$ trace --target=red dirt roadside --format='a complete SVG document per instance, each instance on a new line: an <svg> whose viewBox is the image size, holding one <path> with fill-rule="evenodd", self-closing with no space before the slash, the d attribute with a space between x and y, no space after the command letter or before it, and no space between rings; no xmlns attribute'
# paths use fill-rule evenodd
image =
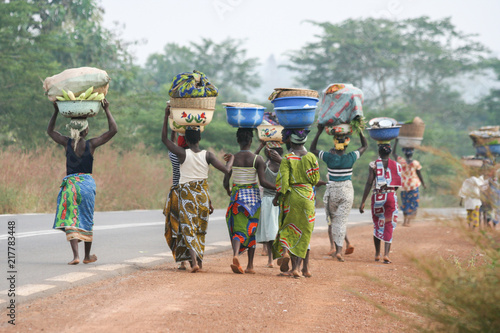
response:
<svg viewBox="0 0 500 333"><path fill-rule="evenodd" d="M421 274L410 261L409 254L419 257L434 256L464 258L469 257L474 249L462 239L458 231L430 220L416 221L408 228L398 227L395 231L391 255L392 264L375 263L371 226L354 227L348 230L349 237L355 248L354 254L346 256L346 262L342 263L325 255L329 249L327 233L314 234L311 243L311 270L314 277L297 279L277 276L279 268L266 268L266 257L258 255L255 261L256 275L236 275L230 270L231 256L230 251L207 256L204 261L204 272L195 274L176 270L176 264L167 263L132 274L84 285L20 305L15 328L7 324L5 309L1 313L0 331L5 332L233 332L407 332L412 330L408 325L409 319L423 320L404 303L407 299L397 292L398 286L405 285ZM356 295L356 292L385 307L398 316L397 318L384 314L371 303ZM391 284L394 288L384 287L368 277L375 277ZM241 259L242 265L246 263L246 254Z"/></svg>

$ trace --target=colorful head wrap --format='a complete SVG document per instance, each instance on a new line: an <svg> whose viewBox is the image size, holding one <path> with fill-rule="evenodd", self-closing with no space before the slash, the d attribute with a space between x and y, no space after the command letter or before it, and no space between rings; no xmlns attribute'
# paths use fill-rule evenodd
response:
<svg viewBox="0 0 500 333"><path fill-rule="evenodd" d="M301 129L285 129L283 135L283 140L286 140L286 138L290 137L290 141L295 144L304 144L307 140L307 135L309 132L309 130Z"/></svg>
<svg viewBox="0 0 500 333"><path fill-rule="evenodd" d="M334 142L335 146L334 149L337 150L343 150L347 147L350 142L350 138L345 136L343 137L335 136L334 138Z"/></svg>
<svg viewBox="0 0 500 333"><path fill-rule="evenodd" d="M177 144L179 147L186 148L188 147L185 137L185 135L182 135L180 133L177 139Z"/></svg>

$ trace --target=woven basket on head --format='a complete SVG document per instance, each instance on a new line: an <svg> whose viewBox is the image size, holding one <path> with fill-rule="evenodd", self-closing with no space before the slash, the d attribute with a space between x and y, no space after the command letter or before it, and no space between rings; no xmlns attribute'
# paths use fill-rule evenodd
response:
<svg viewBox="0 0 500 333"><path fill-rule="evenodd" d="M274 98L291 97L306 97L319 98L319 94L317 91L308 89L296 88L275 88L276 96L275 94Z"/></svg>
<svg viewBox="0 0 500 333"><path fill-rule="evenodd" d="M201 109L205 109L214 110L216 102L216 97L198 97L194 98L170 98L170 106L173 108L182 108Z"/></svg>
<svg viewBox="0 0 500 333"><path fill-rule="evenodd" d="M417 138L423 138L424 133L425 129L425 124L409 123L411 124L404 124L401 126L399 136Z"/></svg>

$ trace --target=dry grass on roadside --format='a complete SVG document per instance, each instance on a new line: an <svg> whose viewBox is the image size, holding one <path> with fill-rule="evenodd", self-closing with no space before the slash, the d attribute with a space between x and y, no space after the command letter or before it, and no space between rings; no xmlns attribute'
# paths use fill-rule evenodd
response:
<svg viewBox="0 0 500 333"><path fill-rule="evenodd" d="M472 251L466 256L445 255L420 257L416 255L410 255L411 259L420 273L395 288L388 283L371 276L366 276L379 285L405 297L405 306L411 309L414 315L404 320L418 332L500 332L500 232L493 230L469 231L463 218L459 221L443 220L439 223L458 233L465 243L472 244ZM375 306L383 312L399 320L403 319L400 314L369 298L358 295Z"/></svg>
<svg viewBox="0 0 500 333"><path fill-rule="evenodd" d="M94 158L94 176L97 186L96 210L153 209L160 209L164 203L168 190L171 185L171 166L167 156L150 155L145 153L143 149L137 149L131 152L121 152L105 146L97 149ZM55 211L55 203L60 183L65 174L65 160L64 149L55 146L30 152L24 152L12 149L0 151L0 207L0 214L13 213L49 213Z"/></svg>
<svg viewBox="0 0 500 333"><path fill-rule="evenodd" d="M146 148L140 146L131 151L119 151L110 146L104 146L97 149L94 156L94 172L93 176L97 184L96 211L147 209L162 209L172 182L172 168L167 152L148 154ZM55 146L28 152L12 149L0 151L0 214L43 213L54 213L59 186L65 175L65 159L64 148ZM214 208L226 208L229 200L222 186L223 174L211 167L209 179L209 188ZM223 153L216 153L217 157L222 161Z"/></svg>

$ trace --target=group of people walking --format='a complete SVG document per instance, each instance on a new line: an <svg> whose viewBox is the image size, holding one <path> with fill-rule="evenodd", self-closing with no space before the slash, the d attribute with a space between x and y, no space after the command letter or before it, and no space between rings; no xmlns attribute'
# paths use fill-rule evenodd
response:
<svg viewBox="0 0 500 333"><path fill-rule="evenodd" d="M230 268L236 274L254 274L254 257L257 243L263 243L268 255L267 267L273 268L274 259L278 259L281 275L297 277L312 277L309 262L311 236L315 225L316 209L316 187L326 185L324 200L331 244L331 256L343 263L345 255L355 251L346 234L348 217L353 204L354 192L351 179L353 166L367 149L367 141L363 133L359 134L361 147L349 153L345 153L350 140L339 140L334 136L334 147L327 151L317 149L318 140L324 129L324 125L318 125L318 131L308 151L305 147L309 130L284 129L281 138L286 147L286 153L278 142L261 142L256 151L250 151L253 140L253 128L239 128L235 136L240 149L236 154L224 154L224 161L218 160L214 154L200 148L201 133L199 127L187 127L183 136L173 131L169 137L168 120L171 111L167 105L162 132L162 141L168 149L173 171L173 182L163 211L165 215L165 238L180 269L186 269L189 263L191 272L195 273L203 268L204 248L209 216L213 211L208 188L209 165L224 173L223 185L229 197L226 220L233 251ZM54 228L65 231L75 257L69 264L79 264L78 242L85 241L85 263L97 261L97 256L89 254L92 242L93 208L96 188L92 178L93 153L97 147L109 141L117 132L117 126L109 110L109 103L104 99L103 104L108 120L109 130L97 138L85 140L89 128L72 132L72 137L65 137L54 130L57 113L57 104L48 128L49 137L66 148L67 162L67 176L61 186ZM381 242L385 242L383 263L391 263L389 255L393 232L397 219L398 209L396 192L404 182L404 169L401 164L389 158L392 150L389 144L379 144L378 159L370 163L368 177L359 210L363 214L366 199L372 190L371 202L374 231L375 261L381 261ZM412 199L404 202L409 208L404 215L415 215L418 204L418 191L407 194ZM410 153L406 153L405 166L410 169L417 167L417 174L423 185L418 162L413 164ZM328 182L320 180L318 158L328 167ZM248 252L248 262L244 270L239 255ZM266 159L259 155L264 148Z"/></svg>

